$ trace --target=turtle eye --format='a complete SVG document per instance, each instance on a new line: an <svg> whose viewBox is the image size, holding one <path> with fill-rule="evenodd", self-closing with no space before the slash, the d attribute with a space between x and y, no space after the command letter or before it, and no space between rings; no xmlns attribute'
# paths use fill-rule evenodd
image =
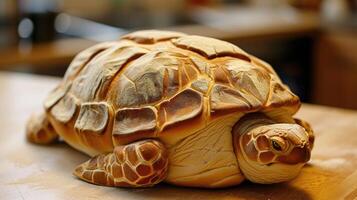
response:
<svg viewBox="0 0 357 200"><path fill-rule="evenodd" d="M277 141L272 140L272 146L274 149L274 150L278 151L282 151L282 147L277 143L279 142L275 142Z"/></svg>

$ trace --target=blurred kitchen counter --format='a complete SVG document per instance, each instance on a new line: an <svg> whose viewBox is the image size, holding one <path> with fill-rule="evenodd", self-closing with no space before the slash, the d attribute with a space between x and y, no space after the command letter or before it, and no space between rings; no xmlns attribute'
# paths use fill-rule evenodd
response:
<svg viewBox="0 0 357 200"><path fill-rule="evenodd" d="M75 178L71 173L75 166L89 159L87 156L71 148L63 142L49 146L34 145L25 141L25 123L31 113L42 110L42 102L48 92L57 85L61 79L42 76L14 73L0 73L0 158L0 193L1 199L100 199L110 200L131 199L228 199L308 199L341 199L352 200L357 198L357 139L356 135L357 129L357 112L353 111L307 104L303 105L297 116L310 122L315 131L316 139L311 161L303 169L300 175L290 182L270 185L262 185L245 182L239 186L213 190L176 187L165 184L160 184L154 188L140 189L130 189L103 187L86 183Z"/></svg>
<svg viewBox="0 0 357 200"><path fill-rule="evenodd" d="M317 33L320 29L320 20L317 13L305 11L298 11L288 7L267 8L253 7L222 6L215 8L208 8L204 7L200 8L196 8L194 12L191 12L191 17L199 25L188 25L169 27L168 30L178 31L190 34L194 34L217 38L224 40L231 41L250 39L268 39L276 37L285 37L283 36L294 37L304 35Z"/></svg>
<svg viewBox="0 0 357 200"><path fill-rule="evenodd" d="M11 47L7 49L0 49L0 69L5 69L9 70L13 69L13 67L18 65L26 67L28 66L31 68L49 68L51 71L51 65L55 66L66 65L70 62L77 53L95 44L96 42L84 39L74 38L69 38L67 39L61 39L53 41L54 42L36 44L26 43L21 43L16 47Z"/></svg>
<svg viewBox="0 0 357 200"><path fill-rule="evenodd" d="M313 34L319 31L320 25L319 20L317 15L309 12L303 13L289 12L290 14L283 12L278 13L270 12L271 17L266 11L260 11L254 12L245 9L242 13L235 9L234 10L226 8L216 9L203 9L196 12L195 13L202 13L191 16L196 19L198 24L174 26L163 28L165 30L178 31L190 34L194 34L212 37L233 42L246 40L282 38L285 37L296 37ZM34 69L38 68L43 69L62 65L66 66L77 53L86 48L96 43L95 41L77 38L61 39L48 43L28 45L29 44L21 44L17 47L13 47L6 49L0 49L0 69L11 69L15 66L29 67ZM247 20L247 16L253 20ZM218 20L222 23L217 23Z"/></svg>

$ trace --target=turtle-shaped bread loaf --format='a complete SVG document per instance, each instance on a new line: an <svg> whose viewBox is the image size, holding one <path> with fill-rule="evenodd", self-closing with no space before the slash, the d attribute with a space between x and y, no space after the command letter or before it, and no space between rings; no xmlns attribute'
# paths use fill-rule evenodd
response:
<svg viewBox="0 0 357 200"><path fill-rule="evenodd" d="M287 181L297 176L304 165L309 159L314 140L313 131L307 122L292 118L300 106L300 101L279 78L270 65L244 51L231 43L211 38L174 32L149 30L131 33L122 37L117 41L101 43L87 49L78 54L71 63L61 83L52 91L44 102L44 112L31 117L27 125L27 139L38 144L50 144L60 138L74 148L93 157L75 169L74 174L82 180L99 185L126 187L143 187L152 186L162 181L176 185L213 188L237 185L245 179L253 182L266 184Z"/></svg>

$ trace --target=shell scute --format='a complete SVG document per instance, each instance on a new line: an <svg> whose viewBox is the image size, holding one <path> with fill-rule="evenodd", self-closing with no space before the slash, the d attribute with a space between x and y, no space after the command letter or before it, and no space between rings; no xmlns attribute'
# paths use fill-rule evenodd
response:
<svg viewBox="0 0 357 200"><path fill-rule="evenodd" d="M235 57L249 61L250 61L250 59L248 55L242 50L236 46L230 43L221 40L205 37L193 35L189 35L191 36L184 36L173 40L173 44L181 48L190 50L202 55L203 56L207 58L211 59L224 56L230 56Z"/></svg>
<svg viewBox="0 0 357 200"><path fill-rule="evenodd" d="M98 103L83 103L81 106L80 110L79 115L75 123L74 127L77 131L78 132L91 132L99 134L101 134L106 127L108 123L109 119L109 106L104 102L100 102Z"/></svg>
<svg viewBox="0 0 357 200"><path fill-rule="evenodd" d="M58 101L58 103L53 106L50 112L55 119L62 123L66 123L70 121L73 117L74 116L78 106L77 107L77 102L75 98L69 94L66 94L62 99Z"/></svg>
<svg viewBox="0 0 357 200"><path fill-rule="evenodd" d="M114 125L113 131L113 135L122 135L134 133L140 131L146 131L155 129L156 125L156 117L157 119L155 108L149 107L144 107L140 108L126 109L121 109L116 112L115 120Z"/></svg>
<svg viewBox="0 0 357 200"><path fill-rule="evenodd" d="M186 34L176 32L168 31L161 31L151 30L148 30L144 31L137 31L126 35L121 38L126 39L132 40L139 43L150 44L157 43L155 42L163 41L171 39L180 37L185 35Z"/></svg>
<svg viewBox="0 0 357 200"><path fill-rule="evenodd" d="M90 61L87 65L80 73L73 82L71 89L71 92L77 96L80 99L85 102L104 99L106 95L111 82L114 78L117 73L131 60L136 58L148 52L149 51L141 47L131 46L127 46L120 43L114 45L101 53L101 54Z"/></svg>
<svg viewBox="0 0 357 200"><path fill-rule="evenodd" d="M169 100L164 102L160 104L159 109L159 126L163 128L172 124L193 118L200 114L203 109L203 99L202 95L198 92L191 89L186 89L175 96Z"/></svg>

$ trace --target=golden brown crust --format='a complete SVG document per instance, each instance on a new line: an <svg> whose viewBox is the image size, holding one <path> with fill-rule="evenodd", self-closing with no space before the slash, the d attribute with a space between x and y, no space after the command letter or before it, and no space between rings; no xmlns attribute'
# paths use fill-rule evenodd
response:
<svg viewBox="0 0 357 200"><path fill-rule="evenodd" d="M301 119L294 118L294 121L305 129L308 134L309 138L310 150L314 149L313 148L315 139L314 132L310 124L307 122Z"/></svg>
<svg viewBox="0 0 357 200"><path fill-rule="evenodd" d="M153 44L157 42L169 40L175 38L181 37L185 35L186 34L170 31L164 31L150 30L146 30L144 31L137 31L126 35L121 38L123 39L127 39L132 40L138 43L149 44Z"/></svg>
<svg viewBox="0 0 357 200"><path fill-rule="evenodd" d="M102 102L98 103L85 103L81 105L80 112L74 127L78 133L88 132L93 132L99 134L103 133L102 132L106 127L108 123L109 119L109 107L106 103Z"/></svg>
<svg viewBox="0 0 357 200"><path fill-rule="evenodd" d="M125 67L127 63L141 56L148 52L145 48L138 47L126 42L116 42L118 43L113 43L113 45L91 60L81 71L76 78L74 78L70 91L74 95L79 99L84 102L98 101L103 100L106 96L107 92L110 87L112 81L119 72Z"/></svg>
<svg viewBox="0 0 357 200"><path fill-rule="evenodd" d="M61 137L65 141L74 148L92 156L96 155L99 153L107 152L111 152L113 149L112 133L113 121L114 111L110 106L108 112L108 119L107 124L102 131L98 130L80 130L75 127L76 122L79 118L80 109L77 109L72 119L67 122L62 122L57 120L51 113L52 112L47 112L47 116L54 129Z"/></svg>
<svg viewBox="0 0 357 200"><path fill-rule="evenodd" d="M115 147L114 152L106 155L101 154L80 165L75 169L74 174L79 178L88 182L95 184L109 186L132 187L150 187L164 180L167 174L168 158L167 150L162 143L154 140L145 140L133 143L128 145Z"/></svg>
<svg viewBox="0 0 357 200"><path fill-rule="evenodd" d="M63 85L63 81L61 84L51 91L45 99L43 104L46 111L47 110L48 110L54 105L62 98L63 98L69 88L64 86Z"/></svg>
<svg viewBox="0 0 357 200"><path fill-rule="evenodd" d="M122 135L134 133L138 131L142 131L151 130L155 129L156 125L157 118L156 114L157 110L153 107L143 107L141 108L125 109L121 109L116 112L116 116L113 131L113 135Z"/></svg>
<svg viewBox="0 0 357 200"><path fill-rule="evenodd" d="M162 102L159 106L159 115L160 117L158 121L160 128L163 129L168 126L183 121L193 118L202 113L203 107L203 99L200 93L190 89L188 89L181 92L177 95L167 101Z"/></svg>
<svg viewBox="0 0 357 200"><path fill-rule="evenodd" d="M58 135L48 120L45 114L42 113L37 115L33 114L29 119L26 126L26 136L28 141L38 144L49 144L54 142L58 140Z"/></svg>
<svg viewBox="0 0 357 200"><path fill-rule="evenodd" d="M75 57L71 63L70 64L64 76L64 82L66 82L72 79L92 60L99 54L110 47L115 43L111 42L103 42L105 43L100 43L89 48L81 52L77 55Z"/></svg>
<svg viewBox="0 0 357 200"><path fill-rule="evenodd" d="M214 85L211 90L211 112L213 112L221 110L232 110L247 111L255 109L261 105L261 103L254 98L249 99L245 98L245 94L239 91L223 85L218 84L214 84Z"/></svg>
<svg viewBox="0 0 357 200"><path fill-rule="evenodd" d="M266 184L287 181L292 179L297 176L303 166L310 158L311 149L308 134L304 128L294 122L294 120L283 121L280 123L260 113L253 113L244 116L235 124L232 131L234 148L239 162L240 168L247 179L253 182Z"/></svg>
<svg viewBox="0 0 357 200"><path fill-rule="evenodd" d="M299 99L282 83L270 65L250 55L234 45L226 42L210 38L198 36L190 36L180 33L160 31L141 31L126 35L121 40L96 46L84 51L75 58L66 74L64 81L49 97L45 102L49 117L55 128L73 146L85 152L92 154L110 151L113 145L126 144L141 139L155 137L185 137L204 127L213 120L235 112L244 113L261 111L278 115L292 115L298 110L300 103ZM107 115L99 115L95 117L101 124L97 128L91 127L90 133L74 130L74 126L80 112L84 112L80 105L96 102L105 102L113 110ZM115 113L122 113L121 117L129 117L129 111L125 114L124 110L135 110L139 112L150 106L155 114L155 119L150 115L145 115L140 119L130 119L147 125L137 126L130 122L132 127L126 131L122 128L124 121L115 123ZM66 99L72 95L76 100L75 105ZM108 141L109 135L113 135L113 141ZM102 125L106 122L105 131ZM61 114L60 110L66 111ZM195 124L190 123L195 120Z"/></svg>
<svg viewBox="0 0 357 200"><path fill-rule="evenodd" d="M183 36L177 39L173 40L173 44L181 48L189 50L197 53L209 59L214 59L212 58L227 56L234 57L245 60L250 61L250 59L246 52L245 52L236 46L230 43L224 41L211 38L193 35L189 35L191 36Z"/></svg>
<svg viewBox="0 0 357 200"><path fill-rule="evenodd" d="M207 96L207 93L211 84L211 80L208 78L204 76L201 76L191 83L191 88L202 93L205 96Z"/></svg>
<svg viewBox="0 0 357 200"><path fill-rule="evenodd" d="M116 112L114 123L113 132L112 131L114 145L128 144L132 141L136 141L142 139L155 137L155 131L157 119L157 112L155 107L143 107L141 108L127 108L121 109Z"/></svg>
<svg viewBox="0 0 357 200"><path fill-rule="evenodd" d="M51 113L55 119L63 123L65 123L71 120L73 117L77 109L78 105L77 101L72 95L68 94L66 95L60 99L58 103L54 105L50 112L52 112Z"/></svg>

